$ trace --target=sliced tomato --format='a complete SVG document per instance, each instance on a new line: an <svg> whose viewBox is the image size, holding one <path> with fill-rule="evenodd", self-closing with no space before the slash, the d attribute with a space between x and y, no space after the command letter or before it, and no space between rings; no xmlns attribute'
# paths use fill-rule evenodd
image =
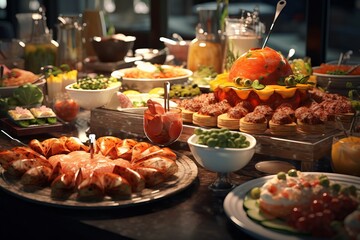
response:
<svg viewBox="0 0 360 240"><path fill-rule="evenodd" d="M147 105L149 110L152 114L164 114L165 112L165 111L161 104L157 102L150 99L147 101Z"/></svg>
<svg viewBox="0 0 360 240"><path fill-rule="evenodd" d="M163 129L163 124L162 120L161 115L150 115L152 117L148 117L149 115L146 115L144 121L145 121L144 126L146 134L151 138L151 137L155 136L160 135Z"/></svg>
<svg viewBox="0 0 360 240"><path fill-rule="evenodd" d="M168 131L169 136L171 140L177 139L180 135L182 131L182 126L183 128L182 121L180 120L176 120L178 121L172 121L170 124Z"/></svg>

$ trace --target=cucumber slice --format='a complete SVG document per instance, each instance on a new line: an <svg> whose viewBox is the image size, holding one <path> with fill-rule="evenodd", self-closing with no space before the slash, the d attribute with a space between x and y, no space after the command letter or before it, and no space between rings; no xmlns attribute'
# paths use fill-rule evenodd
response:
<svg viewBox="0 0 360 240"><path fill-rule="evenodd" d="M254 209L258 210L259 208L258 204L258 200L256 199L254 199L250 197L247 194L244 200L243 205L246 209Z"/></svg>
<svg viewBox="0 0 360 240"><path fill-rule="evenodd" d="M17 123L17 124L22 127L28 127L30 124L31 123L27 120L20 120L15 122Z"/></svg>
<svg viewBox="0 0 360 240"><path fill-rule="evenodd" d="M250 209L246 211L248 216L252 219L256 221L262 222L261 223L262 225L263 221L274 220L275 220L275 217L268 214L261 212L258 208L256 209Z"/></svg>
<svg viewBox="0 0 360 240"><path fill-rule="evenodd" d="M272 220L266 220L261 222L261 224L265 227L271 228L271 229L284 232L295 234L305 234L301 232L290 226L285 222L278 219L274 219Z"/></svg>
<svg viewBox="0 0 360 240"><path fill-rule="evenodd" d="M55 124L57 122L57 118L55 117L48 117L47 120L48 123L51 124Z"/></svg>
<svg viewBox="0 0 360 240"><path fill-rule="evenodd" d="M42 125L44 125L46 123L46 119L42 118L38 118L36 119L37 123L37 124Z"/></svg>

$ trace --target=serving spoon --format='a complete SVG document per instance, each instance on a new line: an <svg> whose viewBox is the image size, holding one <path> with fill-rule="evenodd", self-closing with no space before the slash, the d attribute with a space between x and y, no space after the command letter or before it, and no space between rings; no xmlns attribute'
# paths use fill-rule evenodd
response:
<svg viewBox="0 0 360 240"><path fill-rule="evenodd" d="M293 57L295 53L295 49L293 48L292 47L289 51L286 59L288 60L292 57Z"/></svg>
<svg viewBox="0 0 360 240"><path fill-rule="evenodd" d="M278 1L275 14L274 18L268 33L263 44L262 48L265 48L266 45L271 33L275 23L279 15L283 9L286 5L286 1L285 0L282 0Z"/></svg>
<svg viewBox="0 0 360 240"><path fill-rule="evenodd" d="M345 72L345 75L347 75L354 71L355 70L360 66L360 64L356 64L358 65L355 65L349 69L349 70Z"/></svg>

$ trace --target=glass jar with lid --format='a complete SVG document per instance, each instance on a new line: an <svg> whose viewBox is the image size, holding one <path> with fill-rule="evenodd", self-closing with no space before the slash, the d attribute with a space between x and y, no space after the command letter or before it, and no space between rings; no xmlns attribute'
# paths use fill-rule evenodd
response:
<svg viewBox="0 0 360 240"><path fill-rule="evenodd" d="M85 42L83 34L84 30L85 24L82 23L82 15L60 15L58 18L59 22L58 27L58 37L57 41L59 45L58 56L58 65L66 64L72 69L82 70L82 62L85 55L84 42Z"/></svg>
<svg viewBox="0 0 360 240"><path fill-rule="evenodd" d="M242 9L240 18L225 18L225 31L223 34L225 38L223 61L223 71L229 71L234 61L243 54L253 48L260 48L262 40L262 35L264 34L265 28L264 24L260 22L259 17L259 11L256 7L253 12L249 11L243 10Z"/></svg>
<svg viewBox="0 0 360 240"><path fill-rule="evenodd" d="M58 45L56 41L52 40L52 35L47 27L46 22L45 12L43 8L39 8L39 12L32 14L32 33L31 38L29 42L25 43L24 53L25 63L25 69L32 72L37 74L41 72L41 68L48 65L56 65Z"/></svg>
<svg viewBox="0 0 360 240"><path fill-rule="evenodd" d="M222 48L220 39L219 28L219 23L217 15L217 9L210 9L203 8L199 9L198 8L199 18L200 21L196 28L196 38L191 41L189 48L187 63L187 68L192 71L196 71L201 67L212 67L216 72L221 73L222 65Z"/></svg>

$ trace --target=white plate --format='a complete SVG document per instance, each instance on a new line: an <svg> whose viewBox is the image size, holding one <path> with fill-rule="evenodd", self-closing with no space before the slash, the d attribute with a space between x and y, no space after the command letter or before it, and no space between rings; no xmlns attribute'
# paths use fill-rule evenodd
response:
<svg viewBox="0 0 360 240"><path fill-rule="evenodd" d="M0 87L0 98L8 97L12 96L14 90L20 86L12 86L10 87ZM40 79L39 79L34 82L34 85L38 86L39 88L43 90L43 88L46 82L46 79L44 78Z"/></svg>
<svg viewBox="0 0 360 240"><path fill-rule="evenodd" d="M142 78L127 78L123 77L125 72L127 71L137 69L135 68L125 68L127 69L122 69L111 72L111 76L118 78L122 78L122 87L125 89L137 90L144 93L148 92L152 89L156 87L164 87L164 83L168 81L172 84L182 84L188 81L189 77L192 75L192 71L191 71L187 69L182 69L186 75L177 77L169 78L154 79ZM163 65L161 66L165 68L168 67L172 67L174 66L167 65Z"/></svg>
<svg viewBox="0 0 360 240"><path fill-rule="evenodd" d="M226 214L234 224L241 229L246 232L250 235L258 239L267 239L271 240L275 239L280 240L302 240L306 239L308 240L317 238L292 235L278 232L272 230L264 227L249 218L244 210L243 205L243 201L246 195L252 188L261 186L268 180L274 177L274 175L264 177L252 180L240 185L231 191L226 197L224 201L224 209ZM351 176L339 174L329 173L323 173L328 176L330 180L337 182L341 184L352 185L356 186L358 190L360 187L360 182L358 177ZM308 172L311 174L322 174L319 172Z"/></svg>
<svg viewBox="0 0 360 240"><path fill-rule="evenodd" d="M115 93L109 103L104 106L104 108L109 109L122 111L133 112L141 112L141 113L148 107L143 107L125 108L121 108L119 104L119 100L116 94ZM153 95L145 93L140 94L128 95L127 95L132 102L136 101L141 102L143 102L142 101L146 103L148 99L151 99L159 103L163 106L164 104L164 99L159 97L155 94ZM170 107L177 107L176 103L172 101L170 101Z"/></svg>
<svg viewBox="0 0 360 240"><path fill-rule="evenodd" d="M195 163L191 159L184 155L176 152L178 156L176 162L178 166L178 171L166 181L151 188L144 188L141 192L132 194L131 198L122 200L113 200L106 196L103 201L95 202L76 201L76 194L74 193L64 200L51 198L51 189L48 187L36 189L38 191L25 191L19 181L9 176L0 165L0 188L5 191L21 199L40 204L57 207L94 209L109 208L119 208L133 206L141 204L148 203L167 197L171 196L189 187L196 178L198 173L198 169Z"/></svg>

